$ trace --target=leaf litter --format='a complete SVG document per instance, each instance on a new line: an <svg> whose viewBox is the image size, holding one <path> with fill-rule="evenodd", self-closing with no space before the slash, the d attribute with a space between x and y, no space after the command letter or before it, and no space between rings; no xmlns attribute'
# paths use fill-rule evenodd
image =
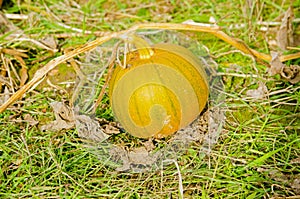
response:
<svg viewBox="0 0 300 199"><path fill-rule="evenodd" d="M157 151L152 139L147 140L142 142L144 146L128 149L121 145L114 145L108 148L111 161L116 162L122 162L116 168L117 171L125 172L129 171L138 172L143 172L151 170L154 168L160 168L160 164L166 157L174 159L173 154L183 153L191 143L206 143L203 148L203 153L209 153L211 146L216 139L215 135L206 132L217 132L219 127L219 123L224 120L222 111L219 109L211 109L206 111L201 115L191 124L187 127L178 131L168 142L168 147L165 149L161 149ZM67 105L61 102L52 102L50 105L54 112L55 120L45 125L41 126L41 131L59 131L65 129L71 129L75 127L75 123L77 123L76 127L78 132L79 137L84 138L88 144L88 148L95 150L95 154L99 156L99 150L103 150L103 146L99 147L97 143L103 144L111 135L120 133L120 126L118 126L116 122L109 122L105 120L96 120L86 115L74 116L73 110ZM27 120L34 123L30 117L27 117Z"/></svg>
<svg viewBox="0 0 300 199"><path fill-rule="evenodd" d="M166 142L164 147L158 147L155 143L156 140L151 139L143 141L141 146L128 148L124 145L112 145L108 142L105 149L103 142L98 145L94 142L88 146L94 154L104 161L106 161L119 172L146 172L159 169L163 163L171 164L163 161L167 159L177 160L178 155L185 153L191 145L197 143L203 146L198 152L201 154L209 154L212 146L217 140L220 125L224 120L223 112L219 109L218 112L216 108L214 109L207 110L202 114L191 124L187 127L178 131ZM106 149L109 153L105 152ZM105 154L107 158L104 158Z"/></svg>
<svg viewBox="0 0 300 199"><path fill-rule="evenodd" d="M73 112L71 108L70 110L70 107L61 102L54 102L50 103L50 105L52 108L54 113L55 119L55 120L49 123L40 127L40 130L43 131L49 130L50 131L59 131L65 129L69 129L74 128L75 124L75 122Z"/></svg>
<svg viewBox="0 0 300 199"><path fill-rule="evenodd" d="M267 86L262 82L261 81L258 83L259 85L257 89L251 89L246 92L246 95L255 99L263 99L267 96L268 90Z"/></svg>
<svg viewBox="0 0 300 199"><path fill-rule="evenodd" d="M271 52L272 59L270 63L270 68L268 68L267 73L268 71L269 75L273 76L277 74L280 74L282 78L283 78L293 84L295 84L299 82L300 80L300 66L298 65L292 65L288 66L282 63L279 59L280 53L276 52Z"/></svg>
<svg viewBox="0 0 300 199"><path fill-rule="evenodd" d="M14 94L16 90L23 87L29 79L28 68L26 64L27 59L29 58L28 53L28 49L32 49L32 45L31 47L30 44L34 44L44 49L49 51L53 53L57 51L55 42L53 37L47 37L44 42L33 39L26 35L23 30L22 30L16 26L0 11L0 36L5 35L4 40L11 42L16 42L20 41L22 44L22 46L29 47L25 50L21 49L16 49L16 46L13 48L5 46L10 44L8 43L2 43L0 46L0 93L1 91L0 100L0 104L4 103L8 100L7 98Z"/></svg>
<svg viewBox="0 0 300 199"><path fill-rule="evenodd" d="M283 18L282 18L280 27L278 31L277 32L276 38L278 47L283 50L286 50L288 46L293 46L294 42L293 29L293 22L294 16L292 7L290 6L286 12L284 14Z"/></svg>
<svg viewBox="0 0 300 199"><path fill-rule="evenodd" d="M282 18L281 19L281 24L279 28L276 32L276 43L278 47L279 47L281 51L284 51L291 47L295 45L295 41L294 37L299 37L299 35L294 34L293 25L294 15L292 7L290 6L284 14ZM293 84L299 83L300 79L300 66L298 65L292 65L288 66L280 61L280 57L282 53L283 52L277 51L278 52L271 51L271 56L272 58L270 63L270 67L267 71L269 75L274 76L272 75L280 74L282 78L288 81Z"/></svg>
<svg viewBox="0 0 300 199"><path fill-rule="evenodd" d="M296 175L290 174L285 174L277 169L257 168L258 172L263 173L270 178L278 183L281 183L286 185L284 186L288 186L293 189L293 190L296 194L300 194L300 174L294 174Z"/></svg>

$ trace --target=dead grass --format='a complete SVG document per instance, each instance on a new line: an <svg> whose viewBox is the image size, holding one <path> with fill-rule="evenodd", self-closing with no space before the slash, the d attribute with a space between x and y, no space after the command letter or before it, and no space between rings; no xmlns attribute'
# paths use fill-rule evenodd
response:
<svg viewBox="0 0 300 199"><path fill-rule="evenodd" d="M181 181L185 198L300 198L300 165L299 158L300 138L300 123L299 106L300 96L299 83L293 85L284 81L277 76L271 77L267 74L265 66L255 62L248 56L234 52L231 46L208 34L188 33L206 45L219 65L219 72L223 75L226 91L227 118L225 127L210 156L203 158L197 146L193 146L177 160L180 172L174 163L156 172L136 174L128 173L119 173L106 166L83 147L75 129L57 132L41 132L37 126L53 120L53 114L49 106L50 101L68 101L70 95L46 83L41 87L28 93L20 100L0 115L0 197L5 198L61 198L88 198L92 197L109 198L165 198L180 197ZM268 38L273 36L274 32L266 32L261 30L260 22L274 22L288 7L288 2L266 0L248 5L243 1L181 1L159 2L149 1L57 1L53 0L27 3L3 3L3 13L23 15L24 19L11 19L14 26L19 28L23 36L33 39L26 42L17 40L13 31L3 35L0 28L0 47L23 51L29 58L23 57L27 70L33 72L53 58L62 54L66 49L73 48L94 39L105 31L116 31L125 29L137 23L150 22L174 22L179 23L189 19L199 22L208 22L210 17L214 17L227 33L244 41L253 48L265 53L269 52ZM18 90L21 81L17 80L17 75L12 75L7 84L0 80L1 84L0 102L11 93L13 88ZM22 67L20 60L10 55L2 53L0 63L2 77L3 59L18 72ZM259 99L252 99L246 91L259 89L259 83L266 86L268 92ZM35 40L45 43L46 37L52 37L57 44L46 42L49 49L31 42ZM294 1L295 16L299 18L299 2ZM70 75L62 76L61 82L68 82ZM68 72L68 62L59 72ZM294 23L295 31L299 33L299 23ZM299 64L299 60L289 61L289 64ZM54 83L68 90L67 85ZM4 84L10 89L5 92Z"/></svg>

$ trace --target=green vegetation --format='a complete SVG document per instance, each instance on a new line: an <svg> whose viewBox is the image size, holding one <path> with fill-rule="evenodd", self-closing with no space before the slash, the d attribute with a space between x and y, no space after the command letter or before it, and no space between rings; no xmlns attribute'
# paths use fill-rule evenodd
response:
<svg viewBox="0 0 300 199"><path fill-rule="evenodd" d="M300 197L300 83L292 84L284 81L277 76L271 77L266 72L266 66L255 62L249 57L235 51L233 47L211 35L202 33L187 33L207 46L218 65L225 84L227 113L225 127L210 155L203 159L195 145L178 159L184 194L184 198L263 198ZM0 198L179 198L180 181L176 165L172 164L155 173L143 173L139 174L119 173L106 166L91 153L83 147L75 129L56 132L41 132L37 127L53 120L54 116L49 104L53 101L67 101L71 96L44 83L40 87L30 92L0 115ZM13 24L31 38L44 41L46 36L53 37L57 42L56 48L60 51L52 53L31 43L5 39L11 34L2 35L2 28L0 27L0 48L10 48L23 50L30 57L24 58L28 70L34 71L55 57L60 55L66 50L75 48L93 39L103 31L117 31L126 29L137 23L154 22L172 22L179 23L191 19L197 22L208 23L209 18L213 17L226 33L244 41L252 48L268 54L270 50L267 38L276 38L276 32L261 31L258 22L273 22L286 11L289 5L288 1L262 0L249 5L248 1L236 0L226 1L222 0L202 1L194 0L170 1L137 0L133 1L93 0L63 1L55 0L19 1L13 0L3 2L2 12L27 16L27 19L12 19ZM247 90L258 88L260 84L266 85L268 92L267 98L254 99L247 96ZM63 65L58 69L60 81L74 81L74 75ZM293 2L295 18L300 18L300 1L296 0ZM18 72L21 68L16 59L4 53L3 57L11 58ZM50 73L51 82L69 91L65 84L58 84ZM294 24L296 38L299 38L299 21ZM98 115L111 117L110 113L105 110ZM289 64L299 64L299 60L289 61ZM0 87L0 99L5 91ZM78 30L82 30L88 36L83 36ZM0 67L2 67L3 56L0 61ZM79 34L74 37L72 33Z"/></svg>

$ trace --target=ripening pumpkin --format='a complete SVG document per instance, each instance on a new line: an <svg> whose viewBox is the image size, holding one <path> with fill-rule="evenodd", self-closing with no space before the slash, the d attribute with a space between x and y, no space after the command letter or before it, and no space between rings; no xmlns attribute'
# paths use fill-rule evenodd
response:
<svg viewBox="0 0 300 199"><path fill-rule="evenodd" d="M115 117L119 121L126 131L135 136L142 138L154 137L159 138L167 136L188 125L198 116L205 106L208 99L209 92L207 78L201 62L194 54L187 49L178 45L172 44L157 44L151 47L153 53L149 56L140 56L141 52L146 49L139 49L131 52L126 55L126 60L127 69L120 66L116 66L109 83L109 91L110 101Z"/></svg>

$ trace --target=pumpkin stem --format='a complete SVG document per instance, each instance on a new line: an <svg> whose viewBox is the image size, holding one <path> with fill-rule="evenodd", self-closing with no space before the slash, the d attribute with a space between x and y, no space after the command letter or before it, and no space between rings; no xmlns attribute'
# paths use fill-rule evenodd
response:
<svg viewBox="0 0 300 199"><path fill-rule="evenodd" d="M150 46L147 41L140 37L135 34L134 34L129 37L129 42L134 44L137 49L138 50L140 59L149 59L154 53L153 49Z"/></svg>
<svg viewBox="0 0 300 199"><path fill-rule="evenodd" d="M121 36L120 38L124 40L126 42L133 44L136 48L139 54L140 59L147 59L151 58L152 55L153 57L154 52L147 41L137 35L133 33L129 34L126 34ZM126 45L125 47L125 53L126 51Z"/></svg>

